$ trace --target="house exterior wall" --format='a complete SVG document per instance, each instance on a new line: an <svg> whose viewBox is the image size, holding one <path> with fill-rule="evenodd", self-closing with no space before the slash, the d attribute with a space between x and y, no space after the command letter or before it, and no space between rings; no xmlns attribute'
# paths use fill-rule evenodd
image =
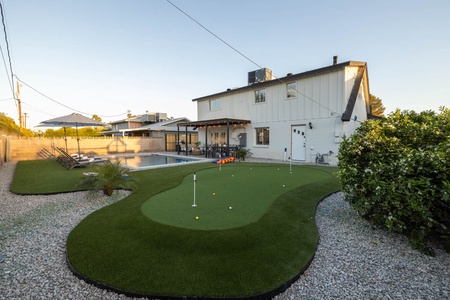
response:
<svg viewBox="0 0 450 300"><path fill-rule="evenodd" d="M342 122L341 117L345 109L357 75L358 67L346 66L346 67L300 79L294 79L290 82L287 76L283 82L266 85L262 84L254 84L251 89L240 89L197 100L198 119L203 120L223 118L251 119L251 125L230 128L230 145L240 145L239 136L242 132L247 134L246 147L252 151L254 157L273 159L283 159L291 153L293 147L291 130L293 126L302 125L306 126L305 137L306 154L303 162L315 162L317 153L326 155L326 162L334 165L338 162L336 157L342 137L351 134L359 124L367 118L363 83L361 85L356 103L353 112L357 117L357 121ZM268 128L270 132L270 145L257 145L256 128ZM297 96L287 99L287 83L296 82ZM261 88L265 89L265 103L255 103L255 91ZM225 132L227 128L208 127L208 144L212 144L211 135L215 132ZM220 109L210 110L210 100L220 100ZM199 130L199 141L205 141L205 128ZM313 128L308 127L310 122Z"/></svg>

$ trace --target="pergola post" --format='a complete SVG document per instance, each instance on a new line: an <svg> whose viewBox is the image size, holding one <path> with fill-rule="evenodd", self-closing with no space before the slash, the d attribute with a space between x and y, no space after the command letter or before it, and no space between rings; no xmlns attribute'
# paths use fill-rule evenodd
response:
<svg viewBox="0 0 450 300"><path fill-rule="evenodd" d="M227 137L227 142L226 155L229 156L229 146L230 148L229 142L230 138L229 140L229 123L228 119L226 123Z"/></svg>
<svg viewBox="0 0 450 300"><path fill-rule="evenodd" d="M208 126L206 123L205 128L205 157L208 157Z"/></svg>

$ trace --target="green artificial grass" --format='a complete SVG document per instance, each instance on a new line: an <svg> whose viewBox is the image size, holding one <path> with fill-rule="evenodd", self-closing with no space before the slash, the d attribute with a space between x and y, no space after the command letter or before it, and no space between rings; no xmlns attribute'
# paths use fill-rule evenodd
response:
<svg viewBox="0 0 450 300"><path fill-rule="evenodd" d="M151 295L216 297L242 297L262 294L277 288L293 278L307 266L313 257L318 241L318 233L314 218L316 205L325 196L340 189L335 173L337 168L313 166L293 166L293 174L289 175L284 164L276 165L249 163L236 163L223 166L220 176L234 177L225 179L229 183L221 185L221 181L213 182L218 167L208 163L132 172L137 179L138 189L127 198L94 212L79 223L69 235L67 242L68 261L74 270L93 281L131 293ZM197 221L192 213L187 220L194 225L207 224L208 215L222 206L212 205L208 208L207 204L222 201L224 206L223 214L234 213L240 214L258 205L258 212L247 213L227 221L216 229L200 226L196 229L190 229L189 225L174 222L177 214L167 216L166 224L152 220L160 214L154 211L157 207L170 207L171 203L164 203L171 195L185 199L187 209L198 209L200 217ZM209 182L216 193L215 199L199 196L197 208L192 207L193 172L197 172L197 186L201 192L202 185ZM261 185L253 185L254 177L249 175L250 167L269 178L258 177ZM179 203L172 203L173 210L179 209ZM233 190L231 201L225 194ZM153 207L152 200L159 201L159 205ZM204 190L205 195L212 195L211 190ZM247 184L238 184L231 180L238 180ZM226 208L232 203L232 213ZM248 216L252 221L245 221ZM259 203L261 197L266 199ZM265 191L255 191L259 188Z"/></svg>
<svg viewBox="0 0 450 300"><path fill-rule="evenodd" d="M83 172L89 172L92 167L81 168L77 168L69 170L65 168L54 159L50 159L46 160L20 161L17 164L13 181L10 188L13 193L26 195L29 194L46 194L59 193L82 190L86 190L87 187L77 186Z"/></svg>
<svg viewBox="0 0 450 300"><path fill-rule="evenodd" d="M252 167L243 167L239 164L230 164L223 168L214 168L200 171L196 173L195 193L195 207L193 207L194 195L194 185L193 176L186 176L180 185L175 188L153 196L142 205L142 212L153 220L164 224L192 229L212 230L217 229L226 229L243 226L257 221L267 212L274 200L290 189L330 177L328 173L313 169L301 169L295 168L295 172L290 172L289 166L271 165L264 165Z"/></svg>

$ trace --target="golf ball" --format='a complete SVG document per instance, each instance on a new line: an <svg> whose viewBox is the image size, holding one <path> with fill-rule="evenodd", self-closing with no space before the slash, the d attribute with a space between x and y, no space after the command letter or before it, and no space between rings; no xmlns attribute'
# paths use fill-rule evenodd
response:
<svg viewBox="0 0 450 300"><path fill-rule="evenodd" d="M198 220L199 218L200 217L196 216L195 219Z"/></svg>
<svg viewBox="0 0 450 300"><path fill-rule="evenodd" d="M284 187L285 187L284 183L283 186Z"/></svg>
<svg viewBox="0 0 450 300"><path fill-rule="evenodd" d="M234 177L234 175L231 176Z"/></svg>
<svg viewBox="0 0 450 300"><path fill-rule="evenodd" d="M232 208L230 205L229 209L231 210Z"/></svg>
<svg viewBox="0 0 450 300"><path fill-rule="evenodd" d="M216 195L214 191L212 194L214 197Z"/></svg>

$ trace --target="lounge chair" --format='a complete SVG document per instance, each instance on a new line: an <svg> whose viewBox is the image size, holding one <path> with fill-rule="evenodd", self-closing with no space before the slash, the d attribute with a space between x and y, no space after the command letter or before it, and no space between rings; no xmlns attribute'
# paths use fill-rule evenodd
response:
<svg viewBox="0 0 450 300"><path fill-rule="evenodd" d="M101 163L107 161L104 159L92 157L90 158L75 158L70 155L63 149L59 147L54 147L55 150L60 154L57 159L57 161L65 167L65 168L70 169L78 167L84 167L93 163Z"/></svg>

